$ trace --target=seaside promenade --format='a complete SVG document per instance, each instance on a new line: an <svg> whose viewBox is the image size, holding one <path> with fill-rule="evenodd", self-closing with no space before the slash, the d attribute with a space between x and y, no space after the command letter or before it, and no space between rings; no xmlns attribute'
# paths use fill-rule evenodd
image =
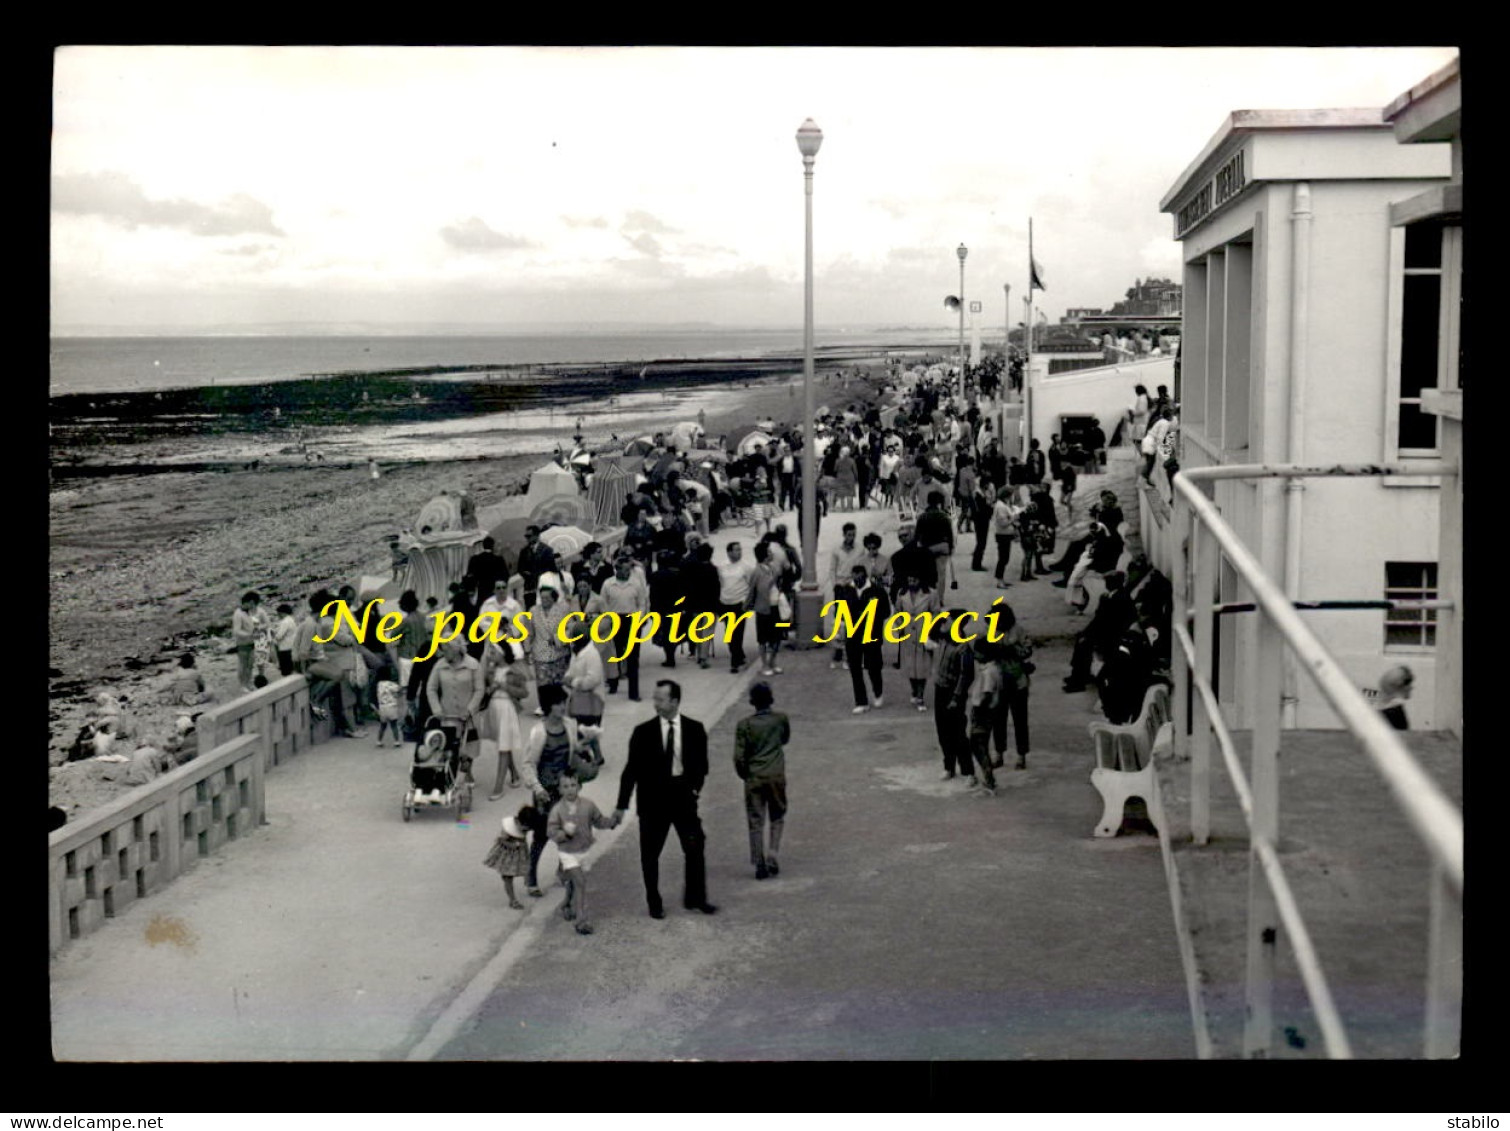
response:
<svg viewBox="0 0 1510 1131"><path fill-rule="evenodd" d="M701 799L713 917L680 910L681 854L673 836L661 860L667 920L646 916L634 818L600 837L587 862L595 935L581 938L558 916L561 888L510 912L498 877L480 864L501 819L527 800L521 789L455 823L439 813L399 819L411 751L335 739L267 776L268 825L67 948L51 966L53 1056L66 1061L1146 1059L1240 1055L1246 843L1228 792L1217 790L1217 836L1207 849L1188 844L1188 763L1160 766L1187 941L1203 997L1201 1026L1194 1025L1159 838L1131 825L1112 840L1090 836L1101 812L1085 724L1101 718L1090 693L1063 695L1071 635L1083 625L1046 578L1014 585L1005 594L1038 647L1031 700L1032 748L1027 771L1000 770L998 796L986 800L944 780L932 715L911 709L900 673L887 666L885 707L853 717L847 672L830 670L831 648L784 652L775 705L790 716L789 813L780 877L758 883L749 864L740 785L732 769L732 734L756 671L730 676L723 648L709 671L683 662L669 672L647 653L641 704L609 698L603 775L583 791L611 811L630 729L651 715L648 691L662 674L682 682L684 713L709 725L711 771ZM1307 732L1285 737L1298 795L1282 845L1360 1056L1419 1057L1426 892L1408 833L1344 734ZM1274 1055L1316 1057L1321 1046L1291 971L1283 970L1276 1007L1292 1037ZM1461 746L1413 733L1411 745L1456 798L1461 796ZM983 611L998 594L990 573L970 572L967 534L954 561L960 585L945 601ZM896 547L894 512L833 514L821 528L821 564L847 518ZM1083 482L1082 500L1108 482L1134 514L1130 458L1113 451L1112 475ZM555 855L547 850L540 876L549 884Z"/></svg>
<svg viewBox="0 0 1510 1131"><path fill-rule="evenodd" d="M1033 754L1027 771L1003 770L996 799L973 797L959 781L943 782L932 716L910 708L901 674L887 666L886 707L853 717L847 673L830 670L831 648L783 653L784 674L770 680L795 729L789 752L790 812L781 877L757 884L749 867L740 786L732 768L732 733L756 670L731 677L723 648L709 671L684 661L668 672L647 652L642 704L609 698L603 775L584 791L611 810L630 728L650 715L649 688L664 674L683 683L685 713L709 725L711 772L702 796L710 895L721 911L711 918L679 910L680 852L673 836L661 863L670 916L659 923L645 915L635 820L600 836L588 863L595 936L579 937L556 915L561 888L510 912L496 874L480 865L501 818L527 800L521 789L489 804L484 790L465 824L423 812L405 825L398 814L411 751L336 739L281 767L267 779L268 826L70 947L52 964L53 1054L63 1060L669 1059L1193 1057L1189 1012L1156 837L1089 838L1101 805L1089 783L1085 724L1098 717L1088 698L1059 694L1075 622L1046 578L1005 591L1031 635L1060 637L1039 649L1033 697ZM888 554L897 547L894 511L830 515L821 528L820 560L838 541L843 520L883 534ZM955 562L961 586L945 600L983 611L998 594L988 573L971 573L965 534ZM555 873L548 850L541 879Z"/></svg>

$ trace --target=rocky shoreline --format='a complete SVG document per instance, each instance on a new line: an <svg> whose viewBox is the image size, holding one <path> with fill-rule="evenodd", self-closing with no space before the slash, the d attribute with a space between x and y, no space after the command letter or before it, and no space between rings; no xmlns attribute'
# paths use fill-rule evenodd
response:
<svg viewBox="0 0 1510 1131"><path fill-rule="evenodd" d="M572 365L492 366L469 365L322 374L290 380L145 391L59 394L48 401L54 479L102 473L107 466L122 470L152 461L119 459L119 446L234 433L285 435L292 445L303 429L330 426L394 425L452 419L551 406L563 409L630 392L669 391L709 385L735 386L801 370L801 356L774 355L760 358L720 358ZM817 361L825 367L848 364L875 350L836 349L822 352Z"/></svg>
<svg viewBox="0 0 1510 1131"><path fill-rule="evenodd" d="M385 463L377 481L361 463L243 462L213 456L243 444L269 416L248 392L251 409L229 422L202 421L188 434L164 431L148 441L127 422L169 415L163 408L203 403L204 390L182 390L176 400L141 394L96 397L95 415L114 414L120 428L114 441L66 447L56 422L83 429L90 423L80 401L54 406L53 481L50 493L49 757L51 801L73 816L105 802L122 790L110 763L63 762L99 691L127 696L141 738L155 738L170 728L178 712L166 706L159 688L184 650L193 652L210 688L221 702L235 696L235 658L228 654L230 616L241 591L258 590L267 606L303 601L313 589L387 570L386 536L400 531L440 489L464 489L483 505L519 491L544 454ZM682 363L658 379L572 378L578 390L628 385L703 390L709 431L716 434L767 416L794 421L801 412L800 380L793 380L791 363L765 360L731 363L718 383L709 382L707 363ZM396 413L396 422L434 419L438 410L462 417L497 411L496 403L463 397L437 405L378 407ZM553 403L560 387L539 382L513 394ZM376 378L364 374L327 385L348 398ZM430 380L425 388L472 389L500 382ZM303 410L311 421L328 410L342 425L350 421L314 400ZM819 377L841 363L825 357ZM190 450L211 456L182 462ZM843 394L825 383L824 399Z"/></svg>

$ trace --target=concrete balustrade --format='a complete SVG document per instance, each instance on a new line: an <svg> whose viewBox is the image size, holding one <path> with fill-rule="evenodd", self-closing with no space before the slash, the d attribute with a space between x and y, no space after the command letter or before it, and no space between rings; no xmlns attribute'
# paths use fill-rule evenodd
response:
<svg viewBox="0 0 1510 1131"><path fill-rule="evenodd" d="M205 857L256 828L264 820L266 753L261 735L247 734L215 747L203 755L50 834L48 847L50 952L55 955L68 943L87 934L140 899L162 889Z"/></svg>
<svg viewBox="0 0 1510 1131"><path fill-rule="evenodd" d="M312 718L306 677L293 675L200 714L196 726L203 755L51 833L49 844L49 928L51 953L90 932L143 896L159 891L194 864L265 822L264 779L266 772L330 736L330 722Z"/></svg>
<svg viewBox="0 0 1510 1131"><path fill-rule="evenodd" d="M199 716L196 724L202 747L214 748L242 735L258 734L264 754L264 768L269 769L288 760L310 746L329 739L331 725L328 720L314 720L311 715L309 685L304 675L293 675L281 678L260 689L206 711ZM346 688L347 703L351 702L351 692Z"/></svg>

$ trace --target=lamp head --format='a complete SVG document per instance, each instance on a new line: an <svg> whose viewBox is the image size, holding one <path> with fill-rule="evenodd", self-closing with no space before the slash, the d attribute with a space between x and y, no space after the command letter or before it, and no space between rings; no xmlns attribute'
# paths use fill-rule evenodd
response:
<svg viewBox="0 0 1510 1131"><path fill-rule="evenodd" d="M808 160L814 159L821 145L823 137L821 130L816 125L811 118L807 118L797 132L796 137L797 143L802 156Z"/></svg>
<svg viewBox="0 0 1510 1131"><path fill-rule="evenodd" d="M959 260L963 263L967 256L968 252L966 247L962 242L957 249L957 253Z"/></svg>

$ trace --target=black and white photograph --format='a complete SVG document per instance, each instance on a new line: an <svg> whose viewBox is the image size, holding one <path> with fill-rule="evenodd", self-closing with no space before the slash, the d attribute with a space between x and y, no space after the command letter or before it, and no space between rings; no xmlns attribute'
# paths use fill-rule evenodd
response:
<svg viewBox="0 0 1510 1131"><path fill-rule="evenodd" d="M1458 1059L1464 1051L1462 141L1458 47L75 46L53 52L49 205L47 967L51 1059L62 1064L296 1062L880 1062Z"/></svg>

